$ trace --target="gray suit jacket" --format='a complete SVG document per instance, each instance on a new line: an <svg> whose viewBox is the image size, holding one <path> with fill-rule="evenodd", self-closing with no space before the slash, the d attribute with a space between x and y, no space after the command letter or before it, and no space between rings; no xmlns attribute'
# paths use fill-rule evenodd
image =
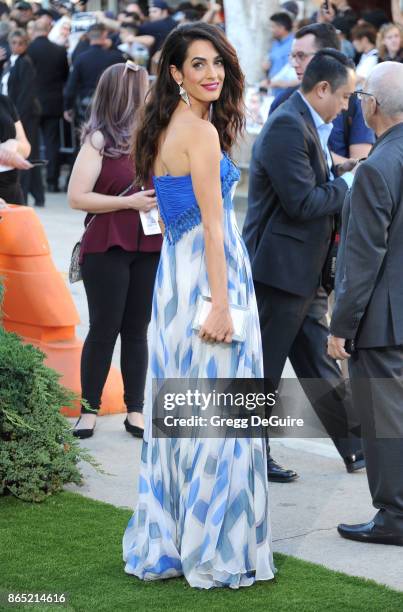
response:
<svg viewBox="0 0 403 612"><path fill-rule="evenodd" d="M353 186L347 195L343 209L341 242L337 264L336 287L336 301L330 328L332 335L355 340L357 348L365 348L403 345L403 122L383 134L374 146L369 157L357 170Z"/></svg>

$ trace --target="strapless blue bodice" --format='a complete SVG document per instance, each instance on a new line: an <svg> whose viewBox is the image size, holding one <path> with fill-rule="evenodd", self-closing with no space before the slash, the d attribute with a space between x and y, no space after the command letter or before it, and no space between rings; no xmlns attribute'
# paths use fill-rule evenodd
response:
<svg viewBox="0 0 403 612"><path fill-rule="evenodd" d="M165 236L170 244L175 244L182 237L184 233L189 231L201 223L201 213L194 192L191 177L191 175L177 176L168 175L158 176L154 176L153 181L158 203L159 212L165 227ZM230 199L225 197L230 193L233 184L240 179L240 173L238 169L234 164L227 154L223 153L220 164L221 188L225 208Z"/></svg>

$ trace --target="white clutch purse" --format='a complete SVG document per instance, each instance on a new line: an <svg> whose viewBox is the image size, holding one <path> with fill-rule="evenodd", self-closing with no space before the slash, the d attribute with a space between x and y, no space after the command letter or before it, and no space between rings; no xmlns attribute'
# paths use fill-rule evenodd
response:
<svg viewBox="0 0 403 612"><path fill-rule="evenodd" d="M250 312L249 307L232 304L230 304L230 314L233 322L234 332L232 338L233 341L244 342L246 338L246 332L248 319ZM211 297L199 295L196 304L196 310L192 325L192 330L199 332L207 317L211 309Z"/></svg>

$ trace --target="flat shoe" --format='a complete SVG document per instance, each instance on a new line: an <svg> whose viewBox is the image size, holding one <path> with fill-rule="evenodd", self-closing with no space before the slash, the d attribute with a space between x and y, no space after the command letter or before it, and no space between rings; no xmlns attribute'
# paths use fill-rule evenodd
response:
<svg viewBox="0 0 403 612"><path fill-rule="evenodd" d="M124 422L124 424L126 431L135 437L139 438L143 438L144 431L145 430L141 428L133 425L129 423L129 422L126 416L126 418Z"/></svg>
<svg viewBox="0 0 403 612"><path fill-rule="evenodd" d="M95 425L92 429L88 428L89 429L73 429L72 433L74 437L81 438L79 439L84 439L92 437L94 433ZM77 426L81 419L81 416L76 423L75 428Z"/></svg>

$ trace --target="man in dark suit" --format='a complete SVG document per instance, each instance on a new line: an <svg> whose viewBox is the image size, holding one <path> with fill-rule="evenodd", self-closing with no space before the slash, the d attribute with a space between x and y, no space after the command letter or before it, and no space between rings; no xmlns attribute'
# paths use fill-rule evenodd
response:
<svg viewBox="0 0 403 612"><path fill-rule="evenodd" d="M87 51L80 53L74 62L64 92L64 115L67 121L72 121L74 107L76 110L77 116L79 122L85 119L85 114L100 77L106 68L114 64L126 61L120 51L106 48L108 31L105 25L101 23L97 23L90 27L88 31L88 36L90 43L90 47Z"/></svg>
<svg viewBox="0 0 403 612"><path fill-rule="evenodd" d="M327 356L326 348L328 329L326 321L327 305L321 285L321 274L330 246L335 214L341 211L343 201L353 178L351 173L336 178L327 142L332 126L331 121L347 106L355 84L354 66L339 50L323 49L316 53L305 72L300 91L295 92L267 121L254 145L250 167L248 207L243 234L250 255L261 324L265 378L277 389L288 356L298 377L315 410L335 444L349 472L364 467L360 438L350 432L348 398L335 386L342 386L341 372L336 362ZM297 478L295 471L282 469L269 455L268 464L269 479L284 482ZM323 391L318 399L307 379L322 379Z"/></svg>
<svg viewBox="0 0 403 612"><path fill-rule="evenodd" d="M367 523L355 525L338 525L339 534L346 538L366 542L403 545L403 242L403 65L393 62L384 62L374 69L360 94L365 121L375 132L378 138L367 160L358 167L352 189L343 207L342 234L337 264L336 301L330 329L329 354L336 359L348 358L346 340L352 345L349 367L354 401L360 413L368 480L374 506L378 511L373 520Z"/></svg>
<svg viewBox="0 0 403 612"><path fill-rule="evenodd" d="M339 114L333 122L333 126L328 143L335 164L342 163L346 158L361 159L367 156L375 139L373 132L364 124L361 108L356 96L352 96L347 110ZM340 50L341 44L336 28L331 23L313 23L305 26L296 31L290 56L290 60L299 80L302 81L305 70L317 51L324 48L332 48ZM270 108L270 114L274 111L296 91L298 87L288 88L284 93L276 97Z"/></svg>
<svg viewBox="0 0 403 612"><path fill-rule="evenodd" d="M63 115L63 90L69 71L66 49L48 40L49 29L48 20L41 18L33 24L33 41L29 46L27 52L33 63L36 70L37 93L41 107L40 126L42 132L46 150L46 155L49 162L47 168L47 179L48 191L55 192L59 190L58 185L60 170L60 121Z"/></svg>
<svg viewBox="0 0 403 612"><path fill-rule="evenodd" d="M26 53L29 40L25 31L17 28L10 33L9 39L11 55L3 70L3 92L7 94L16 106L20 118L26 135L31 145L30 159L35 160L39 159L39 128L40 104L37 96L36 79L36 72L31 59ZM21 173L21 185L26 203L29 192L34 198L36 206L44 206L45 198L40 167L35 167Z"/></svg>

